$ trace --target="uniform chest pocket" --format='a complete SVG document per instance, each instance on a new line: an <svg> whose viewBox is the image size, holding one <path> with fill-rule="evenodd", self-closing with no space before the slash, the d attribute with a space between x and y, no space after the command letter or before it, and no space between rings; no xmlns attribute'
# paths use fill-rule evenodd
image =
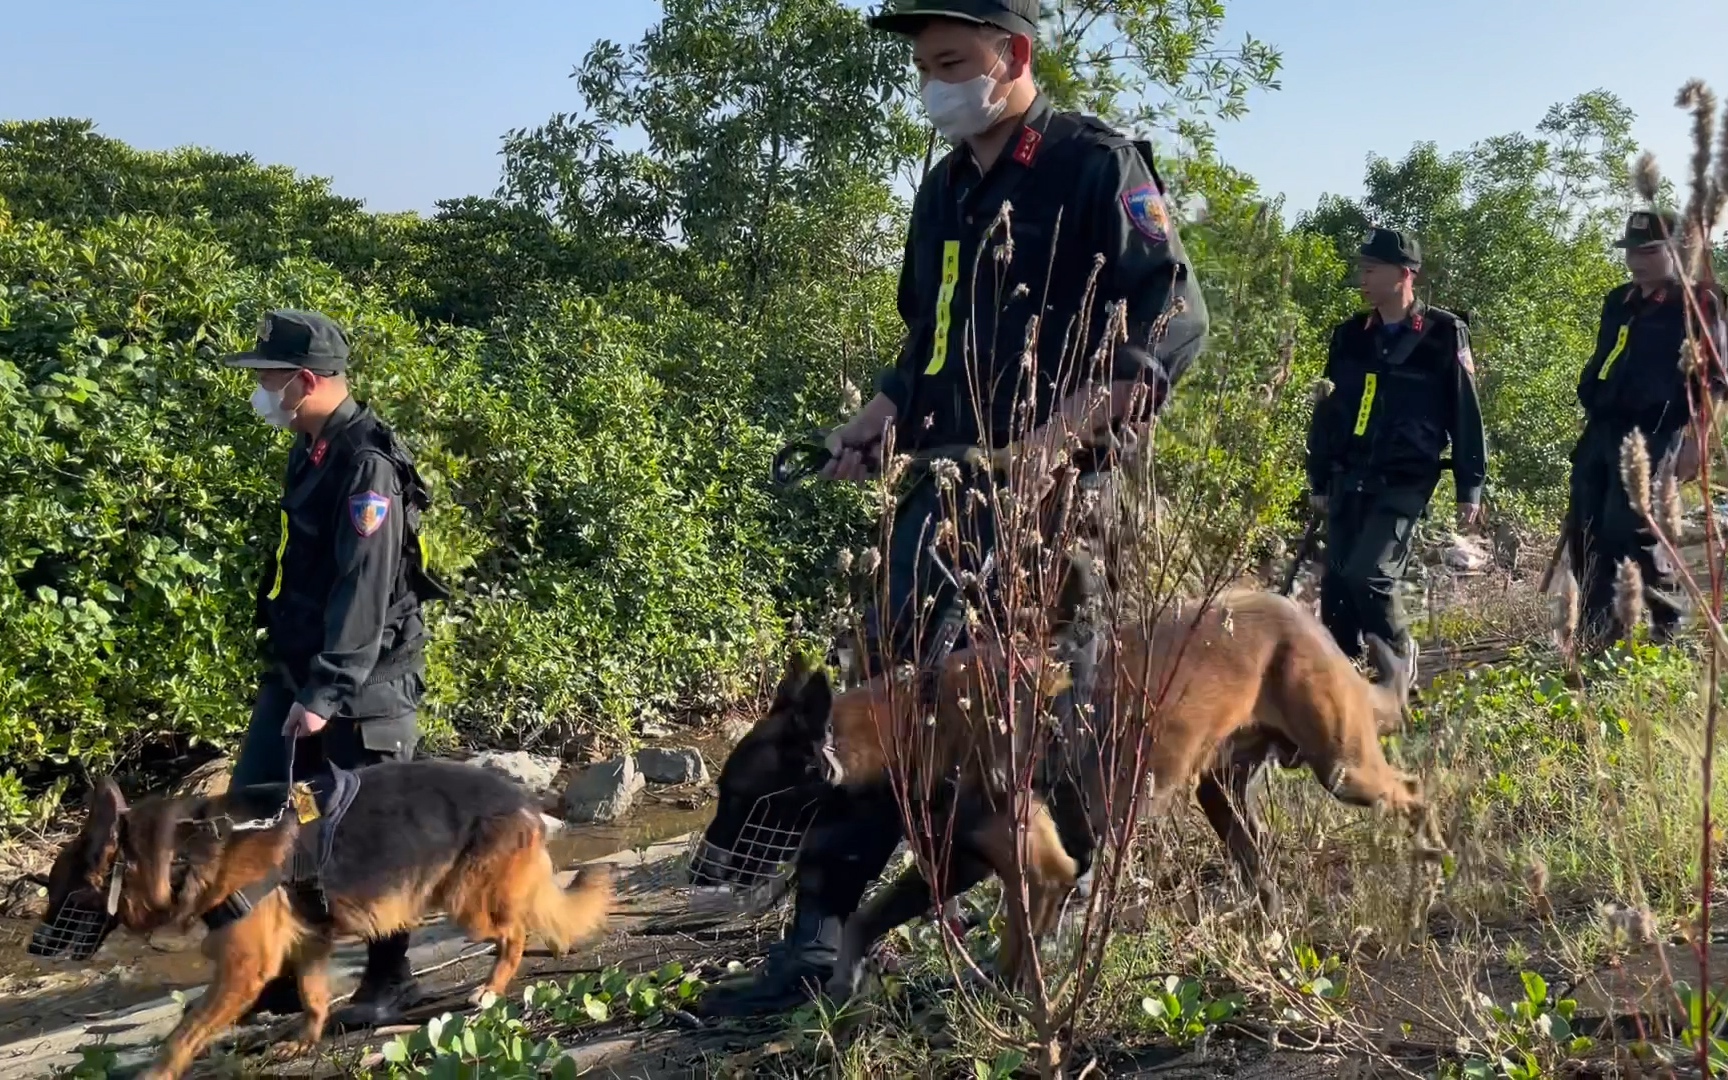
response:
<svg viewBox="0 0 1728 1080"><path fill-rule="evenodd" d="M328 532L327 516L321 495L326 475L321 469L313 472L286 492L280 503L283 518L284 538L292 534L296 542L318 540Z"/></svg>
<svg viewBox="0 0 1728 1080"><path fill-rule="evenodd" d="M1440 404L1438 388L1427 372L1402 365L1388 369L1381 377L1381 392L1387 406L1402 415L1428 416L1436 412Z"/></svg>

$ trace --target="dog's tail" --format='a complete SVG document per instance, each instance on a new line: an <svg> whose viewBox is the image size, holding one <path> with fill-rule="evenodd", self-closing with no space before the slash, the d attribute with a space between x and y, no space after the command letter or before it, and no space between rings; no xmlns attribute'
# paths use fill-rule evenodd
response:
<svg viewBox="0 0 1728 1080"><path fill-rule="evenodd" d="M555 953L561 953L574 945L596 936L603 931L612 907L613 891L610 872L603 867L590 866L580 869L566 890L558 886L548 858L545 870L530 902L527 918L529 931L543 938Z"/></svg>

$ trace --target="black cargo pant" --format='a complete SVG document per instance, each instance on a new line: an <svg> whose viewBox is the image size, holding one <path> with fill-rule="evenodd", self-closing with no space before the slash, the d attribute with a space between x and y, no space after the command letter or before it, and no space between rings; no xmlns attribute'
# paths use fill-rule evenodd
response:
<svg viewBox="0 0 1728 1080"><path fill-rule="evenodd" d="M868 631L866 670L874 676L886 664L928 660L939 623L955 598L954 581L965 573L978 574L998 539L990 505L969 495L970 489L988 482L986 478L969 475L945 492L932 478L916 479L897 507L884 560L887 572L884 592L890 618L876 617ZM851 794L837 793L819 812L797 857L798 905L843 918L855 911L867 887L884 869L904 834L898 806L886 784L879 790ZM1117 540L1120 500L1115 472L1082 475L1076 486L1080 492L1091 492L1092 507L1076 528L1103 560L1109 560ZM1083 865L1090 850L1081 798L1067 772L1049 782L1062 785L1047 797L1064 843ZM1067 656L1073 686L1055 704L1058 716L1073 710L1072 702L1089 700L1096 679L1098 635L1080 630ZM931 551L940 522L957 521L960 540L960 567L952 567L945 542L940 557ZM994 571L986 584L987 600L995 600ZM964 627L953 647L966 647ZM976 600L976 593L968 586L963 599Z"/></svg>
<svg viewBox="0 0 1728 1080"><path fill-rule="evenodd" d="M1615 603L1615 579L1621 560L1632 559L1642 572L1645 605L1649 613L1653 635L1660 641L1673 633L1686 610L1677 590L1677 571L1641 512L1634 508L1622 482L1620 463L1621 444L1630 429L1629 425L1590 421L1573 450L1570 483L1571 528L1568 537L1568 557L1581 593L1580 643L1589 650L1619 639L1630 629L1621 625ZM1651 463L1653 493L1659 468L1671 467L1684 435L1683 431L1645 440Z"/></svg>
<svg viewBox="0 0 1728 1080"><path fill-rule="evenodd" d="M1355 659L1364 653L1364 634L1373 634L1402 651L1408 643L1407 620L1398 591L1408 564L1416 524L1426 509L1434 484L1407 485L1334 483L1327 502L1327 556L1321 590L1321 619L1347 656Z"/></svg>
<svg viewBox="0 0 1728 1080"><path fill-rule="evenodd" d="M411 760L418 739L417 712L424 684L419 674L409 674L369 695L377 700L398 700L397 714L360 722L348 717L333 717L320 733L297 741L293 766L294 780L308 779L329 764L349 770L391 760ZM285 781L288 766L283 728L297 695L281 675L273 673L262 678L247 731L230 778L230 788ZM368 956L357 998L412 981L412 972L408 960L410 932L402 931L368 943ZM292 973L282 975L261 993L258 1006L272 1012L297 1006Z"/></svg>

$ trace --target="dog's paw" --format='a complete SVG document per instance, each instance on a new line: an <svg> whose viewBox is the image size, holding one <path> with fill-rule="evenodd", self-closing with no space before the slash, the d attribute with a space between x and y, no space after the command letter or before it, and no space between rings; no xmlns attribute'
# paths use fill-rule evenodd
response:
<svg viewBox="0 0 1728 1080"><path fill-rule="evenodd" d="M315 1055L320 1041L302 1036L276 1043L270 1049L268 1056L277 1061L290 1061Z"/></svg>

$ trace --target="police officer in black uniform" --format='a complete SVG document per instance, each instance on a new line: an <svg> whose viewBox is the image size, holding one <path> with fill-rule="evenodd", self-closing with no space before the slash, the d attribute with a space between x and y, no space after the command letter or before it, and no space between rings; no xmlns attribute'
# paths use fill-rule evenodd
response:
<svg viewBox="0 0 1728 1080"><path fill-rule="evenodd" d="M1331 336L1325 374L1334 389L1314 407L1307 443L1307 471L1313 510L1327 516L1327 561L1321 588L1322 619L1340 645L1351 658L1362 655L1364 634L1373 634L1409 657L1411 679L1415 677L1415 651L1396 590L1407 564L1415 522L1424 515L1443 468L1443 455L1450 441L1459 529L1477 524L1486 472L1486 442L1477 394L1468 326L1453 313L1421 303L1414 296L1414 278L1422 262L1416 238L1391 229L1373 228L1360 249L1361 294L1371 309L1339 324Z"/></svg>
<svg viewBox="0 0 1728 1080"><path fill-rule="evenodd" d="M1171 218L1148 144L1125 137L1092 117L1055 111L1032 83L1031 67L1039 0L909 0L870 21L874 28L911 38L925 106L939 133L955 146L922 181L913 206L897 302L908 332L898 362L880 377L877 396L828 438L830 479L862 480L880 471L885 432L892 425L896 453L913 453L987 446L1030 445L1056 460L1069 432L1084 439L1107 427L1129 430L1148 419L1205 344L1206 308ZM887 790L825 805L801 848L794 922L753 981L705 994L705 1012L734 1013L775 1010L792 1005L831 974L841 926L901 839L899 811ZM887 649L870 649L878 669L884 652L928 666L934 661L932 628L955 599L948 573L928 554L937 524L957 501L967 548L962 567L976 571L993 540L987 509L924 475L901 496L887 554ZM1072 701L1086 699L1096 653L1074 657ZM1088 486L1098 487L1110 455L1087 453L1077 462ZM1108 371L1088 368L1121 304ZM1035 362L1026 364L1028 329L1036 318ZM961 489L984 479L976 470L962 468ZM1170 313L1161 336L1152 327Z"/></svg>
<svg viewBox="0 0 1728 1080"><path fill-rule="evenodd" d="M1665 641L1674 633L1684 612L1673 567L1641 513L1634 509L1622 483L1620 466L1622 441L1634 428L1642 432L1654 475L1661 469L1674 468L1683 482L1695 475L1698 455L1689 434L1693 402L1705 386L1719 399L1724 389L1722 367L1702 352L1697 369L1704 381L1689 377L1681 364L1689 326L1695 336L1703 326L1719 358L1723 345L1723 291L1715 285L1695 287L1693 294L1703 321L1689 312L1676 256L1681 220L1670 210L1633 212L1617 246L1624 249L1632 280L1610 292L1604 300L1595 351L1581 374L1576 394L1586 413L1586 425L1572 453L1568 552L1582 592L1582 646L1593 649L1624 635L1614 605L1616 571L1622 559L1634 559L1641 571L1654 638Z"/></svg>
<svg viewBox="0 0 1728 1080"><path fill-rule="evenodd" d="M327 762L348 769L412 756L418 737L417 713L423 694L425 628L420 603L449 595L428 575L417 532L428 494L404 445L374 412L350 396L346 378L350 347L338 324L317 311L275 310L261 320L254 350L226 358L227 365L254 371L258 384L251 401L263 421L296 432L285 475L278 536L257 599L268 664L230 783L234 787L287 780L286 736L295 735L294 779L303 779ZM393 1022L419 995L407 958L409 934L405 931L369 943L366 970L350 1004L333 1017L340 1026L367 1027ZM301 1005L290 974L268 984L255 1009L279 1013L298 1012Z"/></svg>

